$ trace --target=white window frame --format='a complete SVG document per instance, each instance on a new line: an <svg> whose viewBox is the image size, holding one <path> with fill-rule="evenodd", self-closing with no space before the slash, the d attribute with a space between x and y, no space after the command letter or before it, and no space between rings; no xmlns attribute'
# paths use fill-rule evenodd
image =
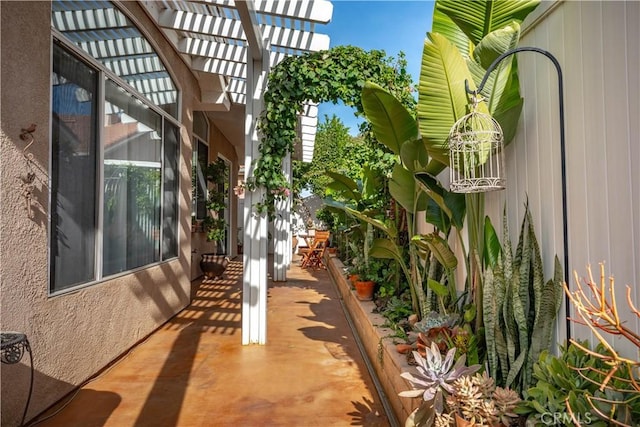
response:
<svg viewBox="0 0 640 427"><path fill-rule="evenodd" d="M182 126L179 121L161 108L148 101L145 96L140 93L117 75L113 73L102 64L77 46L56 29L52 27L52 43L50 53L50 71L53 75L53 44L57 43L63 48L96 71L98 80L97 107L95 114L97 115L96 136L99 145L97 155L96 175L97 185L97 216L95 238L95 274L93 280L60 289L54 289L52 270L51 248L54 243L51 224L51 214L49 214L48 253L49 268L48 295L51 297L65 294L109 280L171 261L179 257L181 244L180 233L180 223L181 211L179 203L179 198L181 183L180 173L181 143L179 138L176 156L178 160L176 199L178 204L175 233L176 237L177 255L163 260L162 250L164 211L164 143L163 139L161 158L162 168L160 187L161 196L160 209L160 239L161 243L160 252L160 261L155 262L106 276L103 275L103 257L104 197L104 121L105 86L106 78L111 80L140 102L157 113L162 117L161 127L164 135L165 121L175 126L181 131ZM177 97L178 111L180 111L182 92L176 87L178 92ZM52 92L49 86L50 106L53 106ZM52 164L53 151L50 145L50 166ZM49 182L50 194L53 190L52 182ZM139 31L148 38L148 36L138 27ZM49 204L49 213L53 207ZM50 107L50 115L54 111ZM130 20L136 25L136 21Z"/></svg>

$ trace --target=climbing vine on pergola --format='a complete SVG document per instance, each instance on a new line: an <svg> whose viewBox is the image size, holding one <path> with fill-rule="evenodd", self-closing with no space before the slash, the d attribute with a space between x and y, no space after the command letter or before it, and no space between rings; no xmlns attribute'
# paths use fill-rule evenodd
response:
<svg viewBox="0 0 640 427"><path fill-rule="evenodd" d="M302 110L304 102L309 100L315 103L342 101L346 105L355 108L357 114L363 114L361 99L361 92L365 82L370 81L378 84L391 92L408 107L413 108L415 101L412 95L411 78L406 69L406 62L401 54L397 60L387 57L384 51L377 50L367 51L351 46L339 46L326 51L315 52L287 58L274 67L269 75L268 87L264 95L264 109L259 122L259 129L262 135L257 162L253 177L246 183L251 190L261 186L266 190L264 199L255 205L256 210L262 213L267 212L271 217L275 212L275 199L287 196L288 183L282 172L282 161L286 154L292 152L296 143L298 116Z"/></svg>

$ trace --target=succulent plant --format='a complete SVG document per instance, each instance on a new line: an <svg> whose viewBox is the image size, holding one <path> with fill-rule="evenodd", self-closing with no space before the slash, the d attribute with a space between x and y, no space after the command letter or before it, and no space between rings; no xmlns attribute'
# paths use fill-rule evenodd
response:
<svg viewBox="0 0 640 427"><path fill-rule="evenodd" d="M446 406L451 416L457 416L475 426L489 426L499 425L510 426L519 416L513 412L521 398L515 391L495 386L495 380L485 373L462 377L453 382L454 391L446 397Z"/></svg>
<svg viewBox="0 0 640 427"><path fill-rule="evenodd" d="M455 425L455 420L454 416L448 413L443 413L435 416L435 418L434 427L449 427Z"/></svg>
<svg viewBox="0 0 640 427"><path fill-rule="evenodd" d="M519 416L515 413L515 409L521 400L520 396L514 390L497 387L493 393L493 397L497 410L497 414L500 422L505 425L510 425Z"/></svg>
<svg viewBox="0 0 640 427"><path fill-rule="evenodd" d="M448 396L447 402L450 409L456 413L463 419L477 426L488 426L492 425L496 418L496 408L494 402L483 393L479 385L480 381L473 377L466 376L459 379L454 382L454 393Z"/></svg>
<svg viewBox="0 0 640 427"><path fill-rule="evenodd" d="M463 354L454 364L455 348L450 349L443 360L442 355L436 344L432 343L430 348L426 348L426 355L424 357L414 350L413 354L416 361L418 374L414 375L409 372L403 372L401 376L412 383L414 390L404 391L398 394L404 397L417 397L421 396L425 402L433 402L433 407L438 415L443 412L444 406L443 391L449 394L454 392L453 382L461 377L471 375L480 369L480 365L474 365L469 367L465 366L466 358Z"/></svg>
<svg viewBox="0 0 640 427"><path fill-rule="evenodd" d="M415 332L428 333L430 329L435 328L452 328L459 319L459 315L455 314L455 313L448 315L443 314L435 312L430 312L421 320L413 325Z"/></svg>

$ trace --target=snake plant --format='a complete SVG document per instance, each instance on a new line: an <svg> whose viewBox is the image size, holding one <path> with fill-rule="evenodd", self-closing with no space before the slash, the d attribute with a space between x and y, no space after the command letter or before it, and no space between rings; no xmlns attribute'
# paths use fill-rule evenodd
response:
<svg viewBox="0 0 640 427"><path fill-rule="evenodd" d="M552 334L563 293L562 280L562 268L556 256L555 261L554 278L544 283L542 259L528 204L526 204L518 245L514 256L510 241L505 212L503 223L504 243L485 272L483 301L484 309L483 313L489 370L492 377L496 379L498 385L509 387L520 392L531 386L533 367L543 349L550 347ZM495 231L489 221L486 228L488 239L495 239Z"/></svg>

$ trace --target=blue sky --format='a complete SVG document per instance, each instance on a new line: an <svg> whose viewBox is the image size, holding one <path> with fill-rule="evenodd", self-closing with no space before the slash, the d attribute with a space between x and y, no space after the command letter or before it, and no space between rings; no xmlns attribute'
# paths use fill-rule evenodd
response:
<svg viewBox="0 0 640 427"><path fill-rule="evenodd" d="M408 64L408 70L411 74L415 83L419 81L420 65L424 40L432 22L433 2L424 0L407 1L403 0L387 0L383 1L365 0L358 1L342 0L333 0L333 18L329 24L318 26L315 31L330 35L332 47L340 45L352 45L367 50L377 49L386 51L387 56L395 57L401 50L405 53ZM352 108L341 105L334 105L330 103L324 103L319 106L319 121L324 121L324 116L335 114L350 128L353 135L357 134L358 119L354 116Z"/></svg>

